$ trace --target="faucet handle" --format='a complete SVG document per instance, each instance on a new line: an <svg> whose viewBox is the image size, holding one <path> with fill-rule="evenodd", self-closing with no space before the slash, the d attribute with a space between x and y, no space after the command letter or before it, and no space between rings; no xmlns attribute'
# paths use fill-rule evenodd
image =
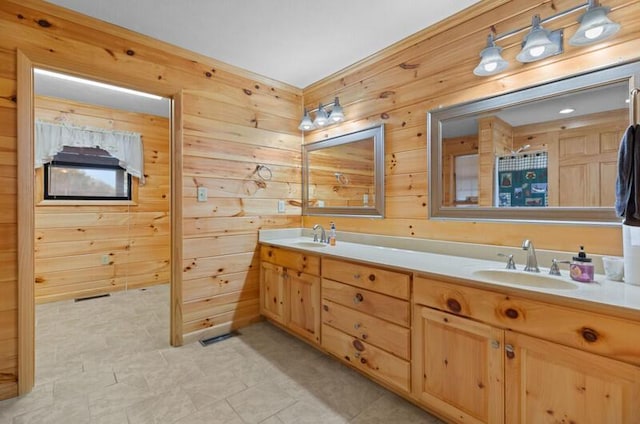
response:
<svg viewBox="0 0 640 424"><path fill-rule="evenodd" d="M564 260L560 261L555 258L553 259L552 260L552 264L550 268L549 273L551 275L561 276L561 271L560 273L559 265L560 263L564 264L568 264L571 262L567 260Z"/></svg>
<svg viewBox="0 0 640 424"><path fill-rule="evenodd" d="M506 270L507 269L511 269L515 270L516 268L515 261L514 263L513 255L511 254L497 253L498 256L507 258Z"/></svg>

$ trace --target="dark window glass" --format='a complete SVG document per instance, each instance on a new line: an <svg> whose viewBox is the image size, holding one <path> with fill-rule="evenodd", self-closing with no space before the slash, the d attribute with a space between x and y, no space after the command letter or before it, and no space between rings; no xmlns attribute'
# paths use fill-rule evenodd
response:
<svg viewBox="0 0 640 424"><path fill-rule="evenodd" d="M131 177L118 163L118 159L113 157L107 152L98 148L82 148L65 146L62 152L58 153L51 162L45 165L44 184L45 199L69 200L131 200Z"/></svg>

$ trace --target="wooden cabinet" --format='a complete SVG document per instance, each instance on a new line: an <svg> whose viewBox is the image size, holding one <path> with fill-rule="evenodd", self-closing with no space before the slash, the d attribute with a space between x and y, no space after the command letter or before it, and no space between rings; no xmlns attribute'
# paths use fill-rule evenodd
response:
<svg viewBox="0 0 640 424"><path fill-rule="evenodd" d="M619 423L623 424L640 423L640 368L626 363L517 333L506 332L505 340L507 352L505 361L506 403L506 422L511 423L529 424L548 423Z"/></svg>
<svg viewBox="0 0 640 424"><path fill-rule="evenodd" d="M298 252L266 246L262 246L261 251L260 276L260 313L275 322L280 324L300 336L315 343L320 343L320 257L309 255Z"/></svg>
<svg viewBox="0 0 640 424"><path fill-rule="evenodd" d="M322 282L322 348L347 363L402 393L409 393L411 368L410 357L410 274L403 273L371 266L332 259L323 259Z"/></svg>
<svg viewBox="0 0 640 424"><path fill-rule="evenodd" d="M423 405L459 423L516 423L520 424L547 423L640 423L637 411L640 404L640 326L637 322L500 293L419 277L414 279L414 304L412 393Z"/></svg>

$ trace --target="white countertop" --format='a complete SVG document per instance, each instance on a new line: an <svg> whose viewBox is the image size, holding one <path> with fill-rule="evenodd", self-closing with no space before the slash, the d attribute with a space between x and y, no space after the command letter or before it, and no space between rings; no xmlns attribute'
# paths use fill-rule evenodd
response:
<svg viewBox="0 0 640 424"><path fill-rule="evenodd" d="M561 270L562 276L557 278L574 284L576 289L554 289L499 282L473 275L475 270L492 269L500 270L505 268L505 262L446 254L434 253L428 251L382 246L338 240L335 246L315 247L307 244L313 241L311 237L302 235L307 231L295 230L269 230L260 232L260 242L275 246L287 248L328 256L371 263L416 272L429 277L458 281L487 289L501 289L511 293L529 294L555 303L600 310L613 308L612 312L618 312L623 316L640 320L640 287L608 280L603 275L597 274L594 283L581 283L571 280L566 269ZM547 274L548 268L541 268L542 273ZM369 241L377 236L367 235ZM496 256L492 249L491 257ZM523 267L519 263L518 270Z"/></svg>

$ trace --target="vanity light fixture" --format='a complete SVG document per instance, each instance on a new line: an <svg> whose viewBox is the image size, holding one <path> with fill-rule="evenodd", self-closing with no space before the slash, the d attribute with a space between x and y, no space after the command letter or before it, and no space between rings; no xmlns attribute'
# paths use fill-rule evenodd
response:
<svg viewBox="0 0 640 424"><path fill-rule="evenodd" d="M508 67L508 62L502 58L501 54L502 48L497 46L496 46L492 33L487 38L487 46L480 54L481 60L477 67L473 71L475 75L482 76L486 76L495 74L501 72Z"/></svg>
<svg viewBox="0 0 640 424"><path fill-rule="evenodd" d="M559 30L552 32L543 28L541 22L539 15L535 15L532 19L531 30L524 40L522 50L515 58L522 63L527 63L539 60L561 53L563 49L562 41L563 31Z"/></svg>
<svg viewBox="0 0 640 424"><path fill-rule="evenodd" d="M539 15L533 16L531 25L509 31L499 35L489 34L487 45L480 54L481 60L473 72L478 76L487 76L497 74L508 67L508 62L501 57L502 48L496 45L497 42L520 33L528 29L529 30L522 43L522 49L515 58L522 63L528 63L544 59L563 52L563 41L564 37L563 30L549 30L542 27L543 24L583 9L587 9L578 19L580 26L568 42L573 46L582 46L599 42L613 35L619 31L621 25L608 19L609 7L600 6L598 0L589 0L584 3L560 12L542 20Z"/></svg>
<svg viewBox="0 0 640 424"><path fill-rule="evenodd" d="M334 102L330 104L324 105L320 102L318 108L308 111L305 107L303 117L299 125L298 129L302 131L308 131L342 122L344 121L345 117L343 109L339 102L339 98L335 97ZM309 114L314 112L316 113L314 121ZM329 113L327 110L329 107Z"/></svg>
<svg viewBox="0 0 640 424"><path fill-rule="evenodd" d="M569 44L573 46L581 46L586 45L603 40L613 35L618 32L620 28L620 24L614 22L609 19L607 15L611 8L599 6L597 0L589 0L586 12L579 18L580 26L576 32L569 40Z"/></svg>

